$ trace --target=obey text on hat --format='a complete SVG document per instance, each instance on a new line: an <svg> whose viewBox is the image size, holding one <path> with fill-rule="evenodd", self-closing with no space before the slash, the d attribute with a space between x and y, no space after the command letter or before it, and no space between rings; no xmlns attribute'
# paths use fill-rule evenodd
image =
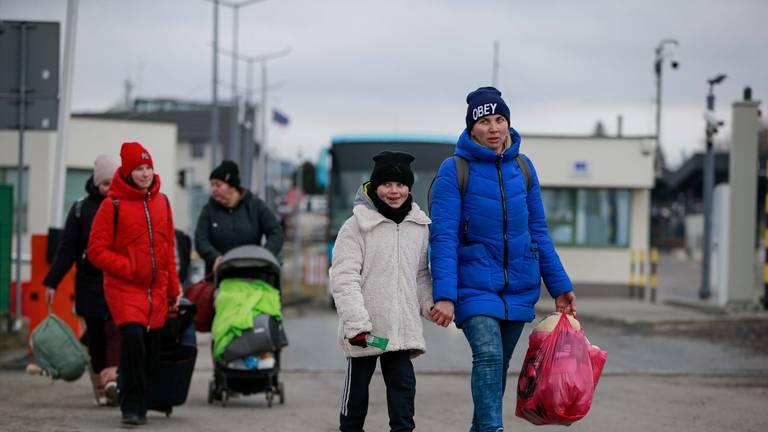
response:
<svg viewBox="0 0 768 432"><path fill-rule="evenodd" d="M473 120L477 121L476 120L482 117L489 115L495 114L497 105L497 103L485 103L485 104L475 107L472 112Z"/></svg>

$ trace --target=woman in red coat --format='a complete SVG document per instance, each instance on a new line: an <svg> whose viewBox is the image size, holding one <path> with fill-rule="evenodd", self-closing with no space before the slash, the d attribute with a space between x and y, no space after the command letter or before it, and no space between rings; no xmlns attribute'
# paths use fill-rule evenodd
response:
<svg viewBox="0 0 768 432"><path fill-rule="evenodd" d="M152 157L140 143L126 142L121 147L121 167L115 172L107 198L102 203L94 219L87 252L91 262L103 271L105 299L115 322L120 328L121 350L118 378L119 395L123 424L132 425L145 424L151 376L159 363L159 330L164 325L171 298L171 307L177 307L180 297L179 282L175 264L174 245L174 229L171 210L167 197L160 193L160 177L154 173Z"/></svg>

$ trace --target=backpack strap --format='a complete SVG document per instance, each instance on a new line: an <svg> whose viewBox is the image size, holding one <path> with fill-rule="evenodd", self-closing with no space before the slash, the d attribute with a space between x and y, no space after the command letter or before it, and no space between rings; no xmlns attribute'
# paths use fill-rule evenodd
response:
<svg viewBox="0 0 768 432"><path fill-rule="evenodd" d="M469 171L469 164L466 159L457 155L452 156L455 164L456 170L457 183L462 199L466 193L468 187ZM526 192L529 192L532 184L532 175L530 166L525 158L522 154L518 154L515 159L525 179ZM428 190L428 210L431 217L432 197L432 189L436 176L434 176Z"/></svg>
<svg viewBox="0 0 768 432"><path fill-rule="evenodd" d="M526 159L523 155L519 153L515 158L516 161L520 169L524 176L526 185L526 192L529 192L532 184L532 175L530 166Z"/></svg>
<svg viewBox="0 0 768 432"><path fill-rule="evenodd" d="M455 155L452 158L455 164L457 177L457 182L461 197L463 198L466 192L468 181L469 169L467 160L459 156ZM428 204L428 213L431 217L432 199L432 189L437 176L435 175L432 180L429 187L427 200Z"/></svg>
<svg viewBox="0 0 768 432"><path fill-rule="evenodd" d="M469 170L469 166L467 160L455 154L453 157L456 169L457 181L461 197L463 198L466 192L468 186Z"/></svg>

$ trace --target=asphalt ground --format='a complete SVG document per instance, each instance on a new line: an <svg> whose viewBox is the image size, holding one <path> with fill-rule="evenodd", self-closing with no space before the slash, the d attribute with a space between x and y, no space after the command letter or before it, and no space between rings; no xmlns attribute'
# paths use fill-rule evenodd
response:
<svg viewBox="0 0 768 432"><path fill-rule="evenodd" d="M768 416L764 413L768 402L768 376L722 376L609 374L601 378L589 415L569 427L570 431L678 432L763 432L768 429ZM230 400L227 406L208 405L204 397L208 375L201 369L194 377L187 404L176 408L170 419L161 413L149 412L149 424L138 429L150 431L338 431L339 400L344 379L342 372L284 372L280 375L286 387L286 403L268 408L263 395L245 396ZM50 385L45 379L27 376L19 372L3 370L0 375L0 431L99 431L120 430L118 408L94 407L86 377L72 383L57 382ZM417 379L416 418L417 431L466 431L472 414L469 376L465 374L418 374ZM372 381L366 431L388 431L385 390L381 377L377 372ZM505 396L505 424L508 431L565 430L558 426L534 426L514 416L514 394Z"/></svg>

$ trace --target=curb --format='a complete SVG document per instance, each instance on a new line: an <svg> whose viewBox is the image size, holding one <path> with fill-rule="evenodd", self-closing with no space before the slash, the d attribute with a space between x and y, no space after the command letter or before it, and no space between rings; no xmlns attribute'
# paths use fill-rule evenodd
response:
<svg viewBox="0 0 768 432"><path fill-rule="evenodd" d="M591 312L578 312L577 315L579 320L584 322L633 330L642 331L697 330L714 326L733 325L747 325L764 324L768 326L768 314L703 314L699 317L673 318L660 317L656 318L651 318L627 316L623 317L607 315ZM554 308L545 306L536 306L535 310L537 314L548 314L554 312Z"/></svg>

